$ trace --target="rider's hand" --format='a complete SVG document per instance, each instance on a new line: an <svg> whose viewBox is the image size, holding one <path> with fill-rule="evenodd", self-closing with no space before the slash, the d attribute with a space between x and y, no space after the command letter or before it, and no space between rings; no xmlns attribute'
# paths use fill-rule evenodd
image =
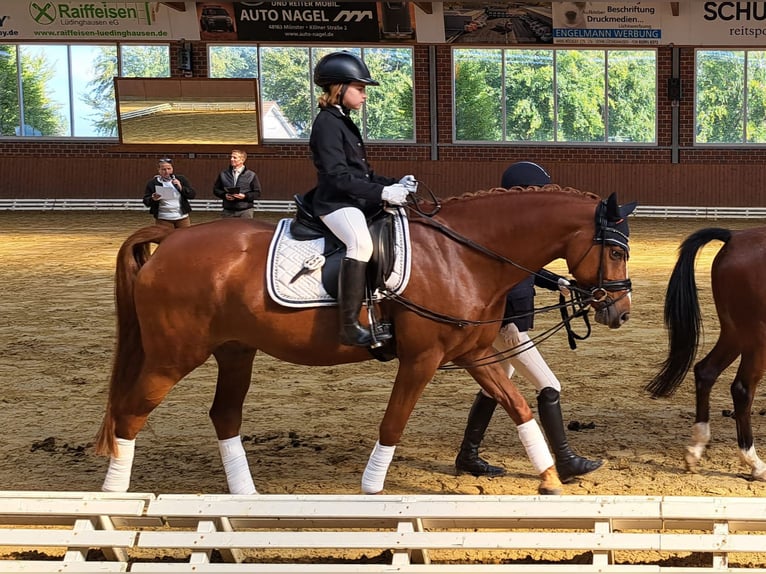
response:
<svg viewBox="0 0 766 574"><path fill-rule="evenodd" d="M417 181L413 175L406 175L399 180L399 184L403 185L407 190L409 192L414 194L417 190Z"/></svg>
<svg viewBox="0 0 766 574"><path fill-rule="evenodd" d="M566 278L560 277L557 282L559 291L566 297L569 297L571 293L569 288L571 284Z"/></svg>
<svg viewBox="0 0 766 574"><path fill-rule="evenodd" d="M393 205L405 205L406 203L409 192L405 186L397 183L384 187L382 191L382 200Z"/></svg>

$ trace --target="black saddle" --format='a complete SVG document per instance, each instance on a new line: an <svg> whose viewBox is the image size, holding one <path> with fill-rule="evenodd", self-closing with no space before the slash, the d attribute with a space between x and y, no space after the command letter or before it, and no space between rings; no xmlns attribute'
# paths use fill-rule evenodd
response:
<svg viewBox="0 0 766 574"><path fill-rule="evenodd" d="M325 225L318 216L314 215L311 203L313 190L302 196L297 194L293 197L296 205L296 215L290 226L290 232L293 238L299 241L325 238L325 249L322 255L326 258L322 269L322 282L327 293L336 298L338 294L338 276L341 262L346 252L346 247ZM371 292L384 287L386 278L393 272L394 262L395 229L393 215L381 209L366 220L373 240L373 254L367 268L367 284Z"/></svg>

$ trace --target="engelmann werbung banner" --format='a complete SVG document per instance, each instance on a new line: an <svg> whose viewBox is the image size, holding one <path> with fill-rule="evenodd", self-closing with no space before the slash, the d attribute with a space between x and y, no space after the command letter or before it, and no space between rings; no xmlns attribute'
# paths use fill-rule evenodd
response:
<svg viewBox="0 0 766 574"><path fill-rule="evenodd" d="M37 40L63 40L67 41L84 40L121 40L164 41L183 39L192 40L200 39L195 2L54 2L39 0L28 2L0 2L0 41Z"/></svg>

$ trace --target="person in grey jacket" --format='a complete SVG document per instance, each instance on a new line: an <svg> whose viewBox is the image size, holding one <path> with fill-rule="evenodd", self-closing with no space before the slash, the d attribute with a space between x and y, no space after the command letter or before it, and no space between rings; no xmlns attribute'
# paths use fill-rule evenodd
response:
<svg viewBox="0 0 766 574"><path fill-rule="evenodd" d="M230 155L230 166L219 174L213 186L213 194L222 200L223 204L222 217L248 218L252 219L254 210L254 200L260 198L261 190L259 180L255 172L245 166L247 155L245 151L234 148Z"/></svg>
<svg viewBox="0 0 766 574"><path fill-rule="evenodd" d="M365 148L360 131L350 116L351 110L360 110L366 99L366 87L380 84L370 77L369 69L360 58L350 52L342 51L328 54L319 61L314 71L314 82L324 90L319 99L320 110L313 123L310 138L312 158L317 171L317 186L307 194L314 213L347 248L341 265L339 278L338 301L341 328L340 341L343 345L368 346L374 341L370 329L362 326L358 320L366 288L366 268L374 250L366 219L381 209L384 202L394 205L405 205L409 193L416 191L416 180L411 174L399 180L375 174L367 161ZM391 338L391 333L376 334L375 340L380 341Z"/></svg>

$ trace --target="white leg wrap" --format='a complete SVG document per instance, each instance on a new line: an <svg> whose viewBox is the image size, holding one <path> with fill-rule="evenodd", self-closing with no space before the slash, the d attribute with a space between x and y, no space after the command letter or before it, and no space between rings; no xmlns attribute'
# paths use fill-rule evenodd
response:
<svg viewBox="0 0 766 574"><path fill-rule="evenodd" d="M516 427L521 442L533 467L538 475L555 464L550 451L536 420L533 419Z"/></svg>
<svg viewBox="0 0 766 574"><path fill-rule="evenodd" d="M693 462L697 462L702 459L706 448L711 438L710 427L709 423L694 423L692 427L691 441L687 448L688 457L692 458Z"/></svg>
<svg viewBox="0 0 766 574"><path fill-rule="evenodd" d="M129 487L135 450L135 439L129 440L116 438L117 448L116 453L111 456L109 466L102 487L102 491L109 492L127 492Z"/></svg>
<svg viewBox="0 0 766 574"><path fill-rule="evenodd" d="M388 469L392 461L396 446L383 446L376 440L376 444L371 454L362 477L361 488L363 493L368 494L375 494L380 492L384 489L384 484Z"/></svg>
<svg viewBox="0 0 766 574"><path fill-rule="evenodd" d="M753 445L746 451L740 451L740 455L744 463L748 465L751 469L751 472L754 479L762 481L766 480L766 466L760 458L759 458Z"/></svg>
<svg viewBox="0 0 766 574"><path fill-rule="evenodd" d="M227 480L229 491L232 494L241 494L246 495L257 494L249 468L244 448L240 436L236 436L225 440L219 440L219 449Z"/></svg>

